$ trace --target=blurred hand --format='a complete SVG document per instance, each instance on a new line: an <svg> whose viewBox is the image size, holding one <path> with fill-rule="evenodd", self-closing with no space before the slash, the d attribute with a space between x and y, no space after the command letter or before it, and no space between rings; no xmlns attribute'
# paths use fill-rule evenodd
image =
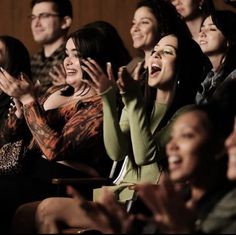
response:
<svg viewBox="0 0 236 235"><path fill-rule="evenodd" d="M163 233L191 233L193 228L195 219L195 215L192 210L188 209L184 200L182 196L179 191L175 188L173 183L169 179L166 175L161 180L160 185L149 185L151 184L137 185L135 186L135 190L137 190L140 197L153 213L154 219L157 224L158 230Z"/></svg>
<svg viewBox="0 0 236 235"><path fill-rule="evenodd" d="M58 86L58 85L62 85L66 83L66 72L64 68L63 64L59 64L54 66L53 67L49 73L49 75L52 79L52 81L53 85Z"/></svg>
<svg viewBox="0 0 236 235"><path fill-rule="evenodd" d="M5 93L8 95L17 99L24 103L27 102L34 100L34 87L32 83L26 75L22 73L21 74L18 79L11 76L7 71L2 68L0 70L0 89Z"/></svg>
<svg viewBox="0 0 236 235"><path fill-rule="evenodd" d="M19 120L20 119L23 117L22 105L20 101L14 98L10 98L12 99L12 103L11 101L10 106L8 116L15 114Z"/></svg>
<svg viewBox="0 0 236 235"><path fill-rule="evenodd" d="M116 82L121 94L122 94L128 91L128 90L132 90L133 87L136 82L140 80L140 72L142 67L142 63L140 61L132 74L129 74L125 66L119 68L118 75L118 77L117 82Z"/></svg>
<svg viewBox="0 0 236 235"><path fill-rule="evenodd" d="M98 202L92 202L82 199L80 195L73 188L69 187L69 193L77 202L80 207L84 212L91 224L91 228L99 231L106 234L125 234L129 232L132 227L132 223L135 218L127 213L125 207L116 200L113 193L109 191L105 188L102 188L102 192Z"/></svg>

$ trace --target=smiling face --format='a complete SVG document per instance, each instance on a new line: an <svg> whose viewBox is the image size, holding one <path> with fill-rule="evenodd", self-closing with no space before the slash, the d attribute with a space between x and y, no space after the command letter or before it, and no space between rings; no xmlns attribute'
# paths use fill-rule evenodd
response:
<svg viewBox="0 0 236 235"><path fill-rule="evenodd" d="M154 46L156 42L157 29L158 25L157 21L155 17L152 13L150 9L147 7L141 7L136 10L136 11L134 15L133 22L133 24L130 30L133 42L133 47L137 49L140 49L144 51L151 51Z"/></svg>
<svg viewBox="0 0 236 235"><path fill-rule="evenodd" d="M80 59L78 51L71 37L67 42L66 45L66 56L64 60L64 67L66 71L66 83L74 87L75 91L76 92L79 88L82 82L81 80L83 75L81 67Z"/></svg>
<svg viewBox="0 0 236 235"><path fill-rule="evenodd" d="M236 121L235 119L234 129L233 131L226 140L225 142L225 146L227 150L228 156L228 164L227 175L228 179L233 180L235 181L236 179Z"/></svg>
<svg viewBox="0 0 236 235"><path fill-rule="evenodd" d="M35 41L41 44L48 44L53 42L62 36L62 21L55 10L54 3L50 2L40 2L42 3L38 3L33 7L32 11L32 15L36 17L32 17L31 22L31 28L33 36ZM39 14L44 15L48 14L48 17L43 17L39 18L38 16L41 15Z"/></svg>
<svg viewBox="0 0 236 235"><path fill-rule="evenodd" d="M148 71L149 69L149 74L148 83L150 87L154 87L158 88L167 87L171 86L173 83L176 67L177 56L178 44L178 39L173 35L170 35L163 37L154 48L154 49L149 60Z"/></svg>
<svg viewBox="0 0 236 235"><path fill-rule="evenodd" d="M206 18L201 27L200 34L199 32L199 37L198 41L201 48L204 54L205 54L208 56L214 55L223 54L226 52L227 46L227 41L226 39L222 33L216 26L213 22L211 16L210 16Z"/></svg>
<svg viewBox="0 0 236 235"><path fill-rule="evenodd" d="M202 170L202 166L205 164L204 159L206 156L206 146L208 141L209 135L209 131L206 127L207 119L206 114L200 111L190 111L180 116L176 121L173 126L171 135L171 139L166 147L168 159L170 176L173 181L178 181L195 180Z"/></svg>

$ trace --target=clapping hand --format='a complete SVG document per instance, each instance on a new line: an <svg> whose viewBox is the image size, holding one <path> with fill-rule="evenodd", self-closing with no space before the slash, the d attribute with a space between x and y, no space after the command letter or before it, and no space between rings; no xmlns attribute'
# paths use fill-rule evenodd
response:
<svg viewBox="0 0 236 235"><path fill-rule="evenodd" d="M98 94L100 94L107 90L110 87L115 83L115 79L114 79L112 67L111 63L108 62L107 65L107 75L102 69L102 68L98 65L96 61L90 58L86 59L88 60L82 59L83 65L81 65L82 70L89 76L88 80L87 78L83 79L84 82L88 84L95 89Z"/></svg>
<svg viewBox="0 0 236 235"><path fill-rule="evenodd" d="M116 82L121 94L123 94L127 92L128 90L132 90L134 86L135 83L140 80L140 73L142 65L141 61L136 67L133 73L131 74L130 75L125 66L119 68L118 74L118 78L117 82Z"/></svg>
<svg viewBox="0 0 236 235"><path fill-rule="evenodd" d="M137 185L135 186L135 190L137 190L140 197L152 212L153 213L154 221L156 222L158 230L163 233L192 233L195 219L195 215L193 211L188 208L186 203L183 198L179 190L170 180L167 176L163 176L161 180L160 184L156 185L149 184Z"/></svg>
<svg viewBox="0 0 236 235"><path fill-rule="evenodd" d="M34 100L34 86L27 76L24 74L22 72L18 78L16 78L10 75L7 71L2 68L0 68L0 89L5 93L11 97L15 98L19 100L23 103L26 103L31 101Z"/></svg>
<svg viewBox="0 0 236 235"><path fill-rule="evenodd" d="M64 68L63 64L59 64L54 66L53 67L49 73L49 75L52 79L52 81L53 85L57 86L62 85L66 83L66 72Z"/></svg>
<svg viewBox="0 0 236 235"><path fill-rule="evenodd" d="M104 187L102 189L101 195L97 202L92 202L84 200L79 194L78 192L71 187L68 187L68 191L69 195L73 197L77 202L78 206L84 211L86 217L90 222L91 225L90 228L102 232L106 234L125 234L129 232L132 227L132 223L134 219L134 216L128 214L124 206L118 202L115 198L113 193L109 191Z"/></svg>

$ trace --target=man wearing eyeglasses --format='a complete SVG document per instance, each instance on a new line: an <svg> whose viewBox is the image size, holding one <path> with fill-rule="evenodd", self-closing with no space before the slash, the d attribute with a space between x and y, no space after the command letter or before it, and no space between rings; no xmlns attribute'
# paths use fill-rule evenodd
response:
<svg viewBox="0 0 236 235"><path fill-rule="evenodd" d="M29 17L31 24L31 28L34 40L43 47L38 53L37 53L32 56L31 60L32 78L34 82L39 81L40 83L40 94L43 94L52 84L57 85L64 82L63 78L64 70L62 64L64 57L64 44L67 34L72 23L73 12L72 7L70 0L32 0L31 3L32 14ZM57 81L53 80L53 75L54 73L55 77L61 77L62 79L61 81Z"/></svg>

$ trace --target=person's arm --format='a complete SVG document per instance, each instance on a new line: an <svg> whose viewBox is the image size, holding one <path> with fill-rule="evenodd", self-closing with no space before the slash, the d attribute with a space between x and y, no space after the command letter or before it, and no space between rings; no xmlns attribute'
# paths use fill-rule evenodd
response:
<svg viewBox="0 0 236 235"><path fill-rule="evenodd" d="M157 151L158 153L158 147L153 139L153 136L151 132L149 123L148 122L145 110L145 106L143 100L143 96L139 87L134 87L134 89L122 95L123 101L127 110L127 114L129 118L130 132L135 162L138 165L145 165L156 161Z"/></svg>
<svg viewBox="0 0 236 235"><path fill-rule="evenodd" d="M103 130L104 136L104 142L107 153L112 160L116 161L123 160L129 151L129 137L126 135L129 131L129 126L128 122L125 117L125 110L122 111L121 119L121 123L119 125L119 120L116 101L117 92L114 86L115 80L112 69L111 63L107 63L107 73L104 72L97 62L90 58L82 60L83 64L81 67L84 71L89 77L89 78L83 81L87 83L102 97L103 103L103 114L104 126Z"/></svg>
<svg viewBox="0 0 236 235"><path fill-rule="evenodd" d="M100 138L102 130L102 105L99 101L96 106L95 103L93 106L85 116L83 113L78 111L70 118L62 129L59 133L54 130L49 126L46 118L42 109L38 103L34 101L23 106L24 115L27 123L32 134L38 145L45 156L49 161L54 160L62 160L68 157L68 158L76 152L80 159L80 152L84 152L95 147L93 145L97 143L97 138Z"/></svg>
<svg viewBox="0 0 236 235"><path fill-rule="evenodd" d="M128 123L125 107L122 111L120 122L118 119L118 114L116 106L116 90L115 88L111 86L111 87L101 94L100 94L102 98L103 102L103 106L104 130L104 143L108 154L112 160L117 161L124 159L127 154L128 154L130 145L129 142L129 121Z"/></svg>
<svg viewBox="0 0 236 235"><path fill-rule="evenodd" d="M153 162L159 159L163 158L163 149L169 139L169 135L171 127L176 118L183 112L187 110L189 106L183 107L178 110L170 119L167 124L163 128L156 132L152 130L151 125L158 127L158 123L156 124L153 122L158 122L158 120L150 120L154 123L149 123L145 110L145 106L142 97L141 89L139 87L135 87L130 91L123 95L123 101L127 109L129 119L130 131L135 161L137 165L145 165ZM165 110L156 110L156 112L165 112ZM164 113L160 115L164 116Z"/></svg>

